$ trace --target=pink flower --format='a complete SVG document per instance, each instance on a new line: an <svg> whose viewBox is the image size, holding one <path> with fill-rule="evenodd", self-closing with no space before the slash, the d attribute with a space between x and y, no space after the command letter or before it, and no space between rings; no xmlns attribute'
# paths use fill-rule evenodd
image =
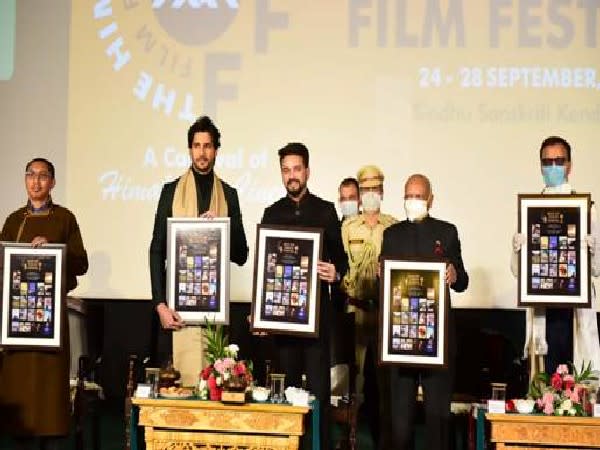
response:
<svg viewBox="0 0 600 450"><path fill-rule="evenodd" d="M566 389L568 390L565 390L565 396L575 403L579 403L580 401L580 396L578 390L575 390L571 391L570 389Z"/></svg>
<svg viewBox="0 0 600 450"><path fill-rule="evenodd" d="M205 367L201 372L201 377L203 380L207 380L209 377L213 369L213 366L212 365Z"/></svg>
<svg viewBox="0 0 600 450"><path fill-rule="evenodd" d="M568 374L569 373L569 369L567 365L565 364L559 364L556 370L556 373L562 375Z"/></svg>
<svg viewBox="0 0 600 450"><path fill-rule="evenodd" d="M551 380L551 385L554 389L558 391L562 389L562 379L561 375L557 372L552 375Z"/></svg>
<svg viewBox="0 0 600 450"><path fill-rule="evenodd" d="M228 371L232 369L235 364L235 360L231 358L223 358L225 359L220 359L216 361L215 360L214 366L215 370L221 374L223 374Z"/></svg>
<svg viewBox="0 0 600 450"><path fill-rule="evenodd" d="M246 372L246 368L244 364L245 363L240 362L235 365L233 369L233 374L236 376L241 376L245 374Z"/></svg>
<svg viewBox="0 0 600 450"><path fill-rule="evenodd" d="M543 394L541 401L543 406L543 410L544 414L550 415L553 414L554 410L554 405L553 407L554 399L554 394L550 392L547 392Z"/></svg>
<svg viewBox="0 0 600 450"><path fill-rule="evenodd" d="M574 376L569 374L567 374L563 376L563 381L565 390L570 390L574 387L575 383Z"/></svg>

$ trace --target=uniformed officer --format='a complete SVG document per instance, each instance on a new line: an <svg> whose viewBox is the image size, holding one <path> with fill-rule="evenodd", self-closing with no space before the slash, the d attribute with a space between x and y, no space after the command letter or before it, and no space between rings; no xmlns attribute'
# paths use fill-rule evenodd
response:
<svg viewBox="0 0 600 450"><path fill-rule="evenodd" d="M379 439L379 422L388 415L379 413L380 407L379 396L378 377L375 372L376 363L375 358L377 331L377 315L376 308L378 296L377 268L384 231L389 226L398 222L393 216L381 212L380 208L383 197L383 187L384 175L378 167L369 165L360 169L357 174L362 210L362 214L346 219L342 225L342 237L344 248L348 256L349 269L342 281L342 286L349 298L350 308L356 308L356 346L357 360L362 370L363 379L364 409L369 421L373 439L377 443Z"/></svg>

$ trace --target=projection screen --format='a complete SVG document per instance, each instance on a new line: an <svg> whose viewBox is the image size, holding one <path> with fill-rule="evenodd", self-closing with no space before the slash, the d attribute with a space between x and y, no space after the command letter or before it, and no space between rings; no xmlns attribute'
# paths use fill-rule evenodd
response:
<svg viewBox="0 0 600 450"><path fill-rule="evenodd" d="M596 148L600 117L600 55L598 51L600 2L596 0L359 0L307 2L288 0L120 0L96 0L71 3L67 55L66 144L63 203L76 213L90 257L90 269L76 292L83 297L117 299L150 299L148 252L157 200L163 183L181 175L189 165L186 135L190 123L201 114L211 115L223 134L215 172L238 190L251 255L242 269L232 264L231 299L244 302L251 298L255 231L264 207L283 195L276 150L291 141L303 141L311 151L309 190L334 202L339 182L366 164L378 164L386 174L383 210L403 220L403 185L408 175L417 172L430 176L435 196L431 214L458 225L464 260L472 281L469 290L452 298L456 307L516 308L516 282L509 269L512 236L517 226L517 193L542 191L538 154L540 142L548 135L561 134L573 145L573 170L570 181L578 192L600 193L600 155ZM8 170L19 171L33 153L20 155Z"/></svg>

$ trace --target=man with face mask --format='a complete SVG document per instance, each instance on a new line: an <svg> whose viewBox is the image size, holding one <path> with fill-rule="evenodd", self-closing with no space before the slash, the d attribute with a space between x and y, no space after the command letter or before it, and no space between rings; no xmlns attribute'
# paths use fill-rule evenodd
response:
<svg viewBox="0 0 600 450"><path fill-rule="evenodd" d="M600 348L596 316L595 295L592 296L592 308L528 308L526 312L526 335L524 351L525 358L529 357L530 369L530 377L541 371L554 372L558 365L571 361L579 368L584 361L591 361L594 369L600 369ZM541 194L570 194L575 192L568 181L572 166L570 144L563 138L556 136L550 136L543 141L540 148L541 171L545 186ZM591 234L584 237L591 254L591 271L593 276L600 276L600 262L598 258L597 244L600 242L596 209L592 204L591 213ZM518 260L520 251L525 239L524 235L517 233L513 236L513 251L511 261L511 269L514 276L518 276Z"/></svg>
<svg viewBox="0 0 600 450"><path fill-rule="evenodd" d="M359 186L358 182L355 178L349 177L341 181L338 191L339 195L338 200L342 216L342 222L346 219L353 217L359 214L360 201L359 200Z"/></svg>
<svg viewBox="0 0 600 450"><path fill-rule="evenodd" d="M450 306L448 313L448 369L420 369L393 367L390 372L392 432L392 448L403 450L414 449L414 424L416 408L416 397L419 379L423 388L425 413L425 448L432 450L448 449L450 440L450 408L456 346L453 311ZM448 260L446 271L446 285L457 292L463 292L468 286L469 278L462 261L461 246L456 227L452 224L433 218L429 214L433 199L430 182L425 175L416 174L409 177L405 185L404 202L407 220L391 226L384 232L381 255L397 258L426 257L441 257Z"/></svg>
<svg viewBox="0 0 600 450"><path fill-rule="evenodd" d="M347 177L341 181L338 190L338 202L342 215L340 222L340 225L346 220L351 218L359 214L360 201L359 198L359 188L358 181L352 177ZM337 313L345 313L346 293L341 289L340 282L337 282L332 285L332 290L331 294L334 307Z"/></svg>
<svg viewBox="0 0 600 450"><path fill-rule="evenodd" d="M362 213L345 220L342 225L342 239L348 259L349 269L342 281L342 288L349 297L350 309L356 308L356 348L357 362L362 369L364 402L364 411L369 421L372 437L377 445L381 434L379 430L380 421L387 416L384 399L380 397L379 387L385 380L385 374L380 370L382 380L378 380L375 369L376 365L375 356L377 333L377 310L376 306L378 297L377 268L384 230L398 221L390 215L381 212L380 208L383 197L383 187L384 175L378 167L371 165L361 167L357 175Z"/></svg>

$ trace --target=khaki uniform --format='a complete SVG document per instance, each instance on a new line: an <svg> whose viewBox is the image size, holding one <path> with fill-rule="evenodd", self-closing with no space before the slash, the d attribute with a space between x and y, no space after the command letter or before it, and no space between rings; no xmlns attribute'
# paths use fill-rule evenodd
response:
<svg viewBox="0 0 600 450"><path fill-rule="evenodd" d="M359 309L349 306L350 310L355 312L356 328L356 358L359 368L363 367L367 344L376 338L377 326L377 312L374 307L377 303L379 295L378 291L377 278L378 259L381 251L384 230L399 221L388 214L379 213L378 222L373 226L368 225L363 214L345 220L342 225L342 240L348 259L349 269L342 281L342 287L349 296L359 303L363 303L366 310Z"/></svg>
<svg viewBox="0 0 600 450"><path fill-rule="evenodd" d="M359 307L355 311L356 361L361 372L356 381L357 393L362 393L364 401L363 406L374 443L376 448L387 448L387 421L389 417L389 371L382 367L378 368L376 363L377 343L377 307L379 295L377 277L378 262L381 251L384 231L398 222L394 217L380 212L383 190L384 174L377 166L369 165L362 167L357 174L363 214L344 221L342 228L342 240L348 259L349 269L341 284L348 295L350 303ZM377 222L371 225L366 220L370 211L377 211Z"/></svg>
<svg viewBox="0 0 600 450"><path fill-rule="evenodd" d="M348 256L349 268L348 273L344 276L342 284L343 288L349 296L355 299L365 301L378 299L377 282L376 278L377 274L378 259L380 254L384 230L399 221L393 217L386 214L380 213L376 224L372 227L366 223L364 214L347 219L342 225L342 239L345 251Z"/></svg>

